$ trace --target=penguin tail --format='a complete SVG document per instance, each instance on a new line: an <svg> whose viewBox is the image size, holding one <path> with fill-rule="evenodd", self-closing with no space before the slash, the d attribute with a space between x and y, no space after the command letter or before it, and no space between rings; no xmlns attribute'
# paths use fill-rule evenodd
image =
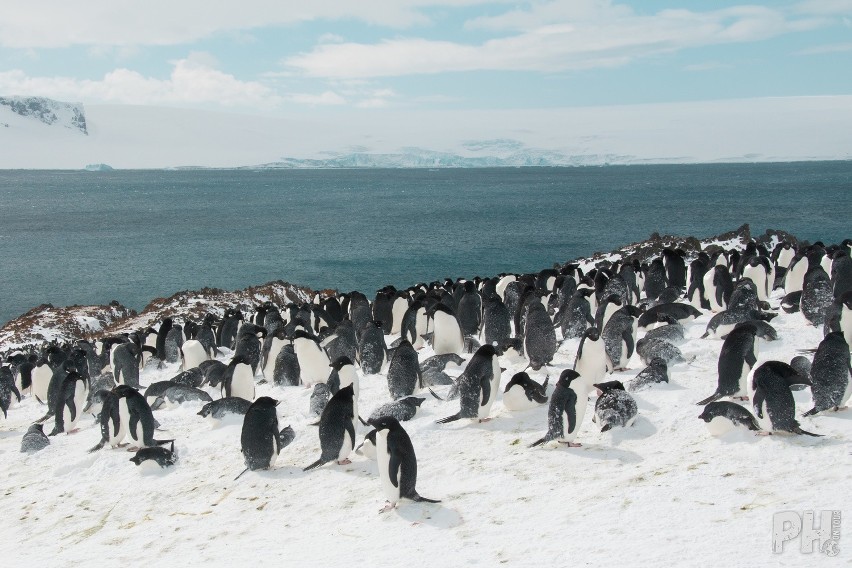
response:
<svg viewBox="0 0 852 568"><path fill-rule="evenodd" d="M440 424L444 424L456 421L462 418L461 413L457 413L457 414L450 416L447 417L436 421L436 423Z"/></svg>
<svg viewBox="0 0 852 568"><path fill-rule="evenodd" d="M173 452L174 440L175 439L163 440L155 440L157 439L153 440L153 445L156 446L165 446L171 444L172 446L172 450Z"/></svg>
<svg viewBox="0 0 852 568"><path fill-rule="evenodd" d="M540 446L549 441L547 436L544 437L529 445L528 447L531 448Z"/></svg>
<svg viewBox="0 0 852 568"><path fill-rule="evenodd" d="M811 416L817 414L819 411L816 406L810 410L804 413L803 416Z"/></svg>
<svg viewBox="0 0 852 568"><path fill-rule="evenodd" d="M247 467L239 474L234 479L234 481L237 481L242 475L248 471L249 471L249 468Z"/></svg>
<svg viewBox="0 0 852 568"><path fill-rule="evenodd" d="M321 458L316 461L303 469L303 471L309 471L313 469L317 468L323 465L329 461L321 457Z"/></svg>
<svg viewBox="0 0 852 568"><path fill-rule="evenodd" d="M55 426L51 433L50 432L49 436L55 436L59 434L60 433L64 432L64 429L57 425L58 426Z"/></svg>
<svg viewBox="0 0 852 568"><path fill-rule="evenodd" d="M601 432L605 432L611 429L612 428L612 424L607 424L602 427Z"/></svg>
<svg viewBox="0 0 852 568"><path fill-rule="evenodd" d="M704 339L708 337L709 337L709 331L707 331L699 338Z"/></svg>
<svg viewBox="0 0 852 568"><path fill-rule="evenodd" d="M710 403L720 399L724 395L722 395L717 392L718 393L715 393L709 397L698 402L697 405L706 405Z"/></svg>
<svg viewBox="0 0 852 568"><path fill-rule="evenodd" d="M93 453L102 449L106 443L106 440L102 440L101 442L92 448L88 450L88 453Z"/></svg>
<svg viewBox="0 0 852 568"><path fill-rule="evenodd" d="M432 395L435 398L442 401L445 401L445 399L441 397L437 394L435 392L432 388L429 388L429 391Z"/></svg>
<svg viewBox="0 0 852 568"><path fill-rule="evenodd" d="M800 435L806 435L814 437L821 437L824 435L812 433L801 429L801 428L797 426L797 427L793 428L793 432Z"/></svg>
<svg viewBox="0 0 852 568"><path fill-rule="evenodd" d="M412 497L412 501L416 502L435 503L439 503L442 501L426 498L421 496L415 492L413 496Z"/></svg>
<svg viewBox="0 0 852 568"><path fill-rule="evenodd" d="M47 414L35 421L35 423L43 423L53 416L53 412L48 412Z"/></svg>

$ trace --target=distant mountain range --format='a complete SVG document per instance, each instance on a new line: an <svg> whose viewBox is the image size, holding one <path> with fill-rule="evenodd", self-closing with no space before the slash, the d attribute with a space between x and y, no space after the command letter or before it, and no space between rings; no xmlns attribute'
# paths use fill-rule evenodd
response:
<svg viewBox="0 0 852 568"><path fill-rule="evenodd" d="M852 96L774 98L627 106L509 111L391 111L369 114L283 118L185 109L119 105L84 105L36 97L0 97L0 169L76 169L259 168L448 168L574 166L664 163L751 162L852 159Z"/></svg>

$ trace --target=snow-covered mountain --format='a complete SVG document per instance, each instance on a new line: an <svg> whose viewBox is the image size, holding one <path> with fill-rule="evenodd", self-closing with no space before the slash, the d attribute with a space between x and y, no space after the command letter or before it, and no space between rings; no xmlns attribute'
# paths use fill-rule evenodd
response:
<svg viewBox="0 0 852 568"><path fill-rule="evenodd" d="M487 167L562 166L657 163L754 162L852 159L852 96L770 98L624 106L551 109L479 111L450 110L417 112L397 110L367 111L352 115L302 114L295 118L238 114L187 109L115 105L83 105L32 97L0 97L0 169L80 169L92 163L120 169L143 168L232 168Z"/></svg>

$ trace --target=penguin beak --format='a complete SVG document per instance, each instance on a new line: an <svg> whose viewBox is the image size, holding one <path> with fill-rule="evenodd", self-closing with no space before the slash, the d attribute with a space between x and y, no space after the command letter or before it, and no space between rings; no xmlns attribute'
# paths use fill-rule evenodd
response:
<svg viewBox="0 0 852 568"><path fill-rule="evenodd" d="M277 401L276 401L275 405L276 407L280 405L282 401L283 400L279 400Z"/></svg>

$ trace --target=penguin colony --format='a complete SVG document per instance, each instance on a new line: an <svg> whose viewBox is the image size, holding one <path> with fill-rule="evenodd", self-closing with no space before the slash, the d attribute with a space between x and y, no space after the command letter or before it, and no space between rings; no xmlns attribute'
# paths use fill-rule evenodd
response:
<svg viewBox="0 0 852 568"><path fill-rule="evenodd" d="M434 282L400 290L386 286L371 301L360 292L315 297L306 304L235 306L197 322L166 317L154 327L67 345L49 344L6 354L0 372L0 409L5 420L28 396L43 405L45 415L22 432L21 452L46 452L65 435L91 436L91 452L126 447L134 452L131 463L162 468L180 465L180 458L159 419L176 407L196 405L200 420L243 422L230 450L242 453L246 472L274 468L297 436L314 439L318 460L300 465L306 471L347 465L354 459L377 459L379 484L390 511L403 499L434 503L417 491L417 441L409 436L404 425L428 405L446 414L435 428L463 428L492 420L513 421L521 412L541 415L540 431L523 434L530 448L582 447L583 431L629 429L642 417L632 393L660 388L690 370L692 350L718 349L717 383L708 385L699 415L712 435L721 436L736 428L755 433L818 436L819 415L846 410L852 389L850 350L852 343L852 240L837 245L777 243L770 249L750 241L743 249L709 248L689 260L683 251L668 249L649 262L606 260L585 268L575 263L533 274L504 274L493 278ZM798 311L825 336L818 345L804 345L783 360L761 360L759 345L778 338L772 319ZM313 425L296 433L283 416L274 394L287 387L304 389L304 408L287 410L316 417ZM384 384L386 401L365 413L358 407L361 383ZM793 391L810 390L812 406L797 409ZM571 366L553 364L558 351L574 359ZM432 497L440 484L432 475L423 484ZM709 323L699 331L690 322L711 313ZM170 380L149 380L171 369L175 371ZM505 374L507 366L524 370ZM808 416L808 430L798 420Z"/></svg>

